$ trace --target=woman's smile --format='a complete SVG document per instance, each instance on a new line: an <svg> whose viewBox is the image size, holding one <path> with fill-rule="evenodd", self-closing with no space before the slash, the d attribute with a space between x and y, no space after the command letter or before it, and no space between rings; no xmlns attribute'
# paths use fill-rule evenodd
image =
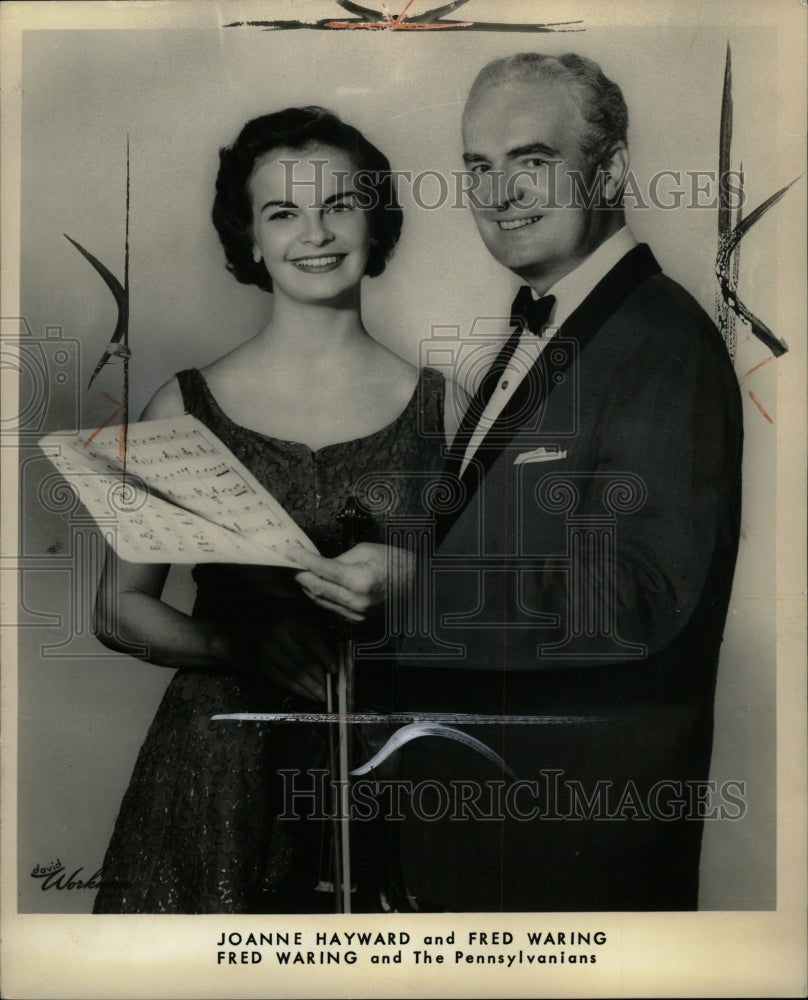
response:
<svg viewBox="0 0 808 1000"><path fill-rule="evenodd" d="M290 262L303 272L316 273L324 273L335 270L342 264L347 254L330 254L308 257L293 258Z"/></svg>

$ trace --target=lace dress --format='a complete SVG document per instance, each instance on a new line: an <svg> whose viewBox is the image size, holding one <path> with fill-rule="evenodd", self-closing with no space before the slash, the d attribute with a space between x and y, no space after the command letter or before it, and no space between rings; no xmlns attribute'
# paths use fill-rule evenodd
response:
<svg viewBox="0 0 808 1000"><path fill-rule="evenodd" d="M313 894L324 823L280 820L286 787L277 772L282 769L306 770L325 766L325 726L209 721L215 713L317 709L270 685L256 686L229 672L183 669L174 675L148 732L122 805L104 863L102 883L95 902L95 913L192 913L303 912L318 909L322 894ZM412 474L437 469L442 441L444 384L439 372L424 369L409 404L396 420L371 435L313 450L302 444L268 437L233 423L219 407L201 373L193 368L177 375L186 410L206 424L280 502L325 556L334 556L344 549L343 514L352 496L359 505L385 479L386 515L366 516L353 540L384 540L384 516L418 512L423 479ZM233 624L246 633L258 634L270 617L296 616L322 624L325 616L294 587L290 570L206 563L193 569L198 591L193 616ZM391 668L367 663L357 679L357 703L383 704Z"/></svg>

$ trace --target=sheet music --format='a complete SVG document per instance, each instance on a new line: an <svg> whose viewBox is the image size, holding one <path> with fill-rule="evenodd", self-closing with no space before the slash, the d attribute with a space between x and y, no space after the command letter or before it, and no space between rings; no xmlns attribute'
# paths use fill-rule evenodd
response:
<svg viewBox="0 0 808 1000"><path fill-rule="evenodd" d="M285 553L297 546L313 549L314 545L275 499L213 433L192 415L175 418L135 423L128 427L125 474L119 455L120 427L109 427L98 432L82 431L71 437L48 435L38 442L49 459L76 491L85 507L103 530L112 532L111 541L120 557L135 562L227 562L295 566Z"/></svg>

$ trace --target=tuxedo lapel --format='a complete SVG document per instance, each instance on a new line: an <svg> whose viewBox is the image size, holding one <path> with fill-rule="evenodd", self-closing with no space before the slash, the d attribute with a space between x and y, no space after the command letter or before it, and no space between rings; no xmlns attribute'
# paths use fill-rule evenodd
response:
<svg viewBox="0 0 808 1000"><path fill-rule="evenodd" d="M604 277L581 304L566 320L559 329L558 337L576 341L576 350L567 353L566 362L553 372L563 372L576 355L579 359L584 349L609 316L640 283L661 270L647 245L641 244L629 252ZM482 476L486 474L493 462L511 438L525 422L523 415L528 408L533 413L544 403L557 382L541 378L541 354L536 360L509 402L491 428L479 448L477 456L483 467Z"/></svg>
<svg viewBox="0 0 808 1000"><path fill-rule="evenodd" d="M563 371L575 357L579 364L584 350L608 318L630 293L650 277L662 271L647 244L640 244L627 253L601 280L584 300L562 324L557 337L575 341L575 350L567 352L566 363L560 368L554 368L554 373ZM530 400L536 401L530 408L533 413L545 403L557 382L542 378L540 355L508 404L491 427L461 479L465 479L471 468L478 467L478 489L491 467L513 436L525 423L525 419L514 420L512 416L524 414ZM458 476L460 467L454 447L445 470L447 476ZM452 522L462 515L462 511L475 491L468 481L465 506L451 515ZM443 538L452 523L444 523L439 526L438 539ZM473 425L470 430L466 427L466 442L473 431Z"/></svg>
<svg viewBox="0 0 808 1000"><path fill-rule="evenodd" d="M517 329L508 339L481 380L479 385L468 405L454 438L446 460L445 473L449 475L459 475L466 449L476 427L485 409L487 402L514 352L521 331Z"/></svg>
<svg viewBox="0 0 808 1000"><path fill-rule="evenodd" d="M467 447L484 413L488 403L517 348L523 331L528 330L539 335L551 312L556 299L550 295L534 302L529 285L521 286L512 306L510 324L515 329L482 379L466 410L447 457L446 474L459 475Z"/></svg>
<svg viewBox="0 0 808 1000"><path fill-rule="evenodd" d="M630 251L608 272L581 304L567 319L560 328L560 335L577 340L580 352L610 315L628 295L647 279L662 272L660 267L647 244L639 244Z"/></svg>

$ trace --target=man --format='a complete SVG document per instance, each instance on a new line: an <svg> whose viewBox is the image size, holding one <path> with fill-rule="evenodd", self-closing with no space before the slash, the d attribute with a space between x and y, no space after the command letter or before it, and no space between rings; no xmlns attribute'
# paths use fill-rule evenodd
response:
<svg viewBox="0 0 808 1000"><path fill-rule="evenodd" d="M425 908L476 910L659 910L696 908L702 818L718 813L708 782L715 676L738 544L742 431L738 384L718 331L694 300L662 273L651 252L626 228L620 195L628 173L627 112L621 92L588 58L527 53L492 62L481 71L471 90L463 117L464 161L477 179L470 200L480 234L491 255L527 283L515 302L513 334L473 399L448 458L447 481L457 486L458 508L437 523L438 547L424 567L434 610L428 633L402 643L398 708L477 715L479 722L461 728L499 756L498 769L465 746L428 737L404 749L404 773L462 793L440 817L416 808L401 832L404 870L409 890ZM380 589L369 551L345 554L352 567L300 575L319 600L361 611Z"/></svg>

